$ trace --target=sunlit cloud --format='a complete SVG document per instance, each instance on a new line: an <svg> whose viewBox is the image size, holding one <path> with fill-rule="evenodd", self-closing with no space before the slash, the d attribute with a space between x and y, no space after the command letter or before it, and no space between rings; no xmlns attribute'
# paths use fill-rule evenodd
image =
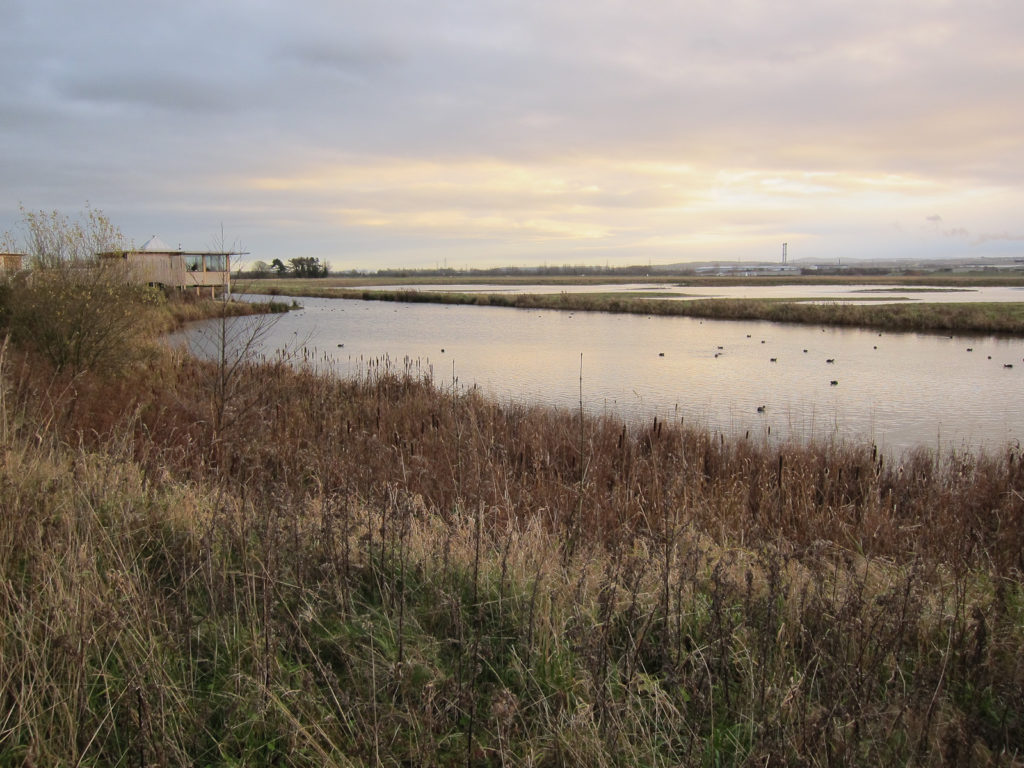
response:
<svg viewBox="0 0 1024 768"><path fill-rule="evenodd" d="M655 0L621 3L544 2L347 4L302 0L287 8L230 1L214 4L108 2L99 7L60 0L15 0L5 5L0 100L0 168L9 197L0 201L0 232L13 224L19 202L30 208L75 207L89 199L139 240L157 231L167 238L201 244L224 224L263 257L313 255L352 267L432 265L449 252L470 263L609 260L620 263L711 258L774 258L781 241L806 258L961 256L1020 253L1019 212L1024 204L1024 48L1018 42L1024 6L1013 0L976 4L871 0L810 5L801 1L689 3Z"/></svg>
<svg viewBox="0 0 1024 768"><path fill-rule="evenodd" d="M782 241L810 246L814 255L824 242L892 229L893 218L904 220L903 231L914 232L914 222L928 221L926 210L964 207L957 190L946 181L886 172L870 175L859 171L704 167L696 163L582 157L532 164L457 157L448 162L406 162L390 158L313 169L293 175L239 181L239 196L248 188L280 198L299 197L344 229L384 232L429 242L436 237L446 246L486 244L502 254L543 244L551 248L564 248L576 258L609 256L624 259L724 258L772 259ZM932 221L915 236L966 237L967 228L940 228ZM807 222L808 207L816 211L814 221ZM841 255L857 250L845 243Z"/></svg>

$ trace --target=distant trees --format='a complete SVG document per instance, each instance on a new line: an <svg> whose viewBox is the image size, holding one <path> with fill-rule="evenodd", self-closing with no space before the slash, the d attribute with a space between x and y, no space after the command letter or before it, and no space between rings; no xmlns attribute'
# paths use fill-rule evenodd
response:
<svg viewBox="0 0 1024 768"><path fill-rule="evenodd" d="M325 277L329 274L327 265L320 262L319 258L313 257L297 257L289 260L289 270L293 277L305 277L310 278Z"/></svg>
<svg viewBox="0 0 1024 768"><path fill-rule="evenodd" d="M267 272L274 272L279 277L313 278L326 277L329 273L329 266L316 257L295 257L290 259L285 263L279 258L274 258L268 266L263 262L256 262L262 265L264 269L259 269L254 265L253 273L257 276L263 275Z"/></svg>
<svg viewBox="0 0 1024 768"><path fill-rule="evenodd" d="M312 278L327 277L330 271L329 265L316 257L295 257L284 261L279 258L275 258L269 263L262 261L255 261L246 273L247 277L260 278L271 276L279 277Z"/></svg>

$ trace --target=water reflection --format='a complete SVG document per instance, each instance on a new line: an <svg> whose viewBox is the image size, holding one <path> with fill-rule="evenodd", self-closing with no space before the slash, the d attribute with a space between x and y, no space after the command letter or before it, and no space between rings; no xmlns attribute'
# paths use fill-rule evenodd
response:
<svg viewBox="0 0 1024 768"><path fill-rule="evenodd" d="M578 408L582 354L583 400L588 411L612 413L631 420L674 419L753 439L868 439L888 450L901 451L914 445L993 448L1024 438L1024 401L1020 398L1024 374L1024 341L1016 339L879 333L871 331L681 318L440 305L303 299L304 310L283 315L263 341L266 352L303 340L309 358L343 375L361 375L373 361L410 362L440 385L478 386L501 401L515 400Z"/></svg>

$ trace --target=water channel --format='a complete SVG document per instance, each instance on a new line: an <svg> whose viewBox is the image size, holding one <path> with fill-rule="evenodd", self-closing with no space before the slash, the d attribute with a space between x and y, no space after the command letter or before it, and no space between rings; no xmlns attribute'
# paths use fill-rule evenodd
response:
<svg viewBox="0 0 1024 768"><path fill-rule="evenodd" d="M477 387L500 402L518 401L578 409L582 390L583 407L591 414L609 413L637 423L657 418L701 426L726 435L761 440L867 440L894 454L920 445L943 450L964 448L996 450L1024 439L1024 339L906 334L751 322L716 321L687 318L304 298L303 309L279 317L260 342L266 355L285 347L322 368L346 376L360 376L384 366L430 376L439 387ZM194 346L202 346L212 326L200 324L187 333Z"/></svg>

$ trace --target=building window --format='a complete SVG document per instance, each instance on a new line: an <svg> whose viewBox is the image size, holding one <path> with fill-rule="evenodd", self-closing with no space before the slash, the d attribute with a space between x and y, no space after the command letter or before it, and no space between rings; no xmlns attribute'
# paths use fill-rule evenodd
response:
<svg viewBox="0 0 1024 768"><path fill-rule="evenodd" d="M203 257L200 255L184 255L184 260L185 270L192 272L203 271Z"/></svg>
<svg viewBox="0 0 1024 768"><path fill-rule="evenodd" d="M206 269L209 271L226 271L227 267L226 256L222 254L208 254L206 257Z"/></svg>

